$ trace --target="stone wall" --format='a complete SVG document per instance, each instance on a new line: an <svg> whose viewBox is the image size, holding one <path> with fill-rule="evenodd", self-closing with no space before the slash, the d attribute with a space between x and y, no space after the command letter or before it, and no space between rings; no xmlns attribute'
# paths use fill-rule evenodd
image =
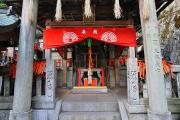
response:
<svg viewBox="0 0 180 120"><path fill-rule="evenodd" d="M163 56L167 58L166 59L170 60L174 65L180 65L180 29L174 29L172 37L167 42L162 44L163 48L162 53Z"/></svg>
<svg viewBox="0 0 180 120"><path fill-rule="evenodd" d="M9 120L9 111L11 110L0 110L0 120Z"/></svg>

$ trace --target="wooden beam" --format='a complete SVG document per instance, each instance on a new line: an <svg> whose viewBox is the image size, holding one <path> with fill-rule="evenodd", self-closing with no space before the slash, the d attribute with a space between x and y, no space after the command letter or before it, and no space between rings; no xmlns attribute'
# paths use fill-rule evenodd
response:
<svg viewBox="0 0 180 120"><path fill-rule="evenodd" d="M91 24L86 24L82 21L69 21L57 22L49 20L47 20L46 23L46 27L89 27L87 26L96 27L134 27L133 22L132 20L128 20L114 21L95 21L95 23Z"/></svg>
<svg viewBox="0 0 180 120"><path fill-rule="evenodd" d="M0 33L4 33L12 31L18 28L19 24L20 24L20 20L19 20L14 23L10 25L2 26L0 24Z"/></svg>

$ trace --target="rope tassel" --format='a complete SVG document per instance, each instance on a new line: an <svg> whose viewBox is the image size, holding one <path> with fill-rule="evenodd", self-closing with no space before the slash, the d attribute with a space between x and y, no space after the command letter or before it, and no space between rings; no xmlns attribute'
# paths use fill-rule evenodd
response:
<svg viewBox="0 0 180 120"><path fill-rule="evenodd" d="M85 0L84 11L85 18L86 17L88 18L92 16L91 5L91 4L90 0Z"/></svg>
<svg viewBox="0 0 180 120"><path fill-rule="evenodd" d="M122 16L121 11L122 13L122 10L120 6L119 0L115 0L114 7L114 14L116 19L120 19Z"/></svg>
<svg viewBox="0 0 180 120"><path fill-rule="evenodd" d="M62 7L61 0L57 0L56 9L55 20L57 21L61 21L62 19Z"/></svg>
<svg viewBox="0 0 180 120"><path fill-rule="evenodd" d="M149 5L148 0L144 0L143 9L143 16L144 20L148 20L150 16L149 15L149 8L148 3Z"/></svg>

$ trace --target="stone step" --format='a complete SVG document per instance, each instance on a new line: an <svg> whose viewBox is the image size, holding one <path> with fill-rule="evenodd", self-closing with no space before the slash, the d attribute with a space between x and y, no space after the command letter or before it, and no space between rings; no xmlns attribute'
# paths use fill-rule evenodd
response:
<svg viewBox="0 0 180 120"><path fill-rule="evenodd" d="M119 111L118 104L117 102L63 102L62 105L62 111L66 111L64 112L71 111L78 111L81 112L79 111L89 112L87 111L94 112L98 111L101 112L105 112L109 111L113 112L117 112Z"/></svg>
<svg viewBox="0 0 180 120"><path fill-rule="evenodd" d="M106 93L108 94L70 94L65 97L62 103L62 111L65 112L97 112L117 112L119 111L118 104L117 100L115 99L111 93Z"/></svg>
<svg viewBox="0 0 180 120"><path fill-rule="evenodd" d="M92 87L88 86L90 87L75 87L72 89L72 93L77 94L98 94L107 93L108 91L107 87L106 86L102 87L97 87L93 86L95 87L91 86Z"/></svg>
<svg viewBox="0 0 180 120"><path fill-rule="evenodd" d="M59 117L59 120L121 120L121 116L120 116L119 112L62 112Z"/></svg>

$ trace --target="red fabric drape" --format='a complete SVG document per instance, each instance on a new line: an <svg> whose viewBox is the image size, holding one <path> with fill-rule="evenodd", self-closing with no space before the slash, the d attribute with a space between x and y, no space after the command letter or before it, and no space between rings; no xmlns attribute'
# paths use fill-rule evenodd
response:
<svg viewBox="0 0 180 120"><path fill-rule="evenodd" d="M104 28L105 27L99 28L101 27L96 28L88 27L81 27L77 28L48 28L44 31L43 35L44 43L44 49L55 48L57 48L80 42L85 39L89 37L90 37L99 41L115 45L124 46L136 47L136 32L134 28L117 28L119 27L114 28L110 27Z"/></svg>

